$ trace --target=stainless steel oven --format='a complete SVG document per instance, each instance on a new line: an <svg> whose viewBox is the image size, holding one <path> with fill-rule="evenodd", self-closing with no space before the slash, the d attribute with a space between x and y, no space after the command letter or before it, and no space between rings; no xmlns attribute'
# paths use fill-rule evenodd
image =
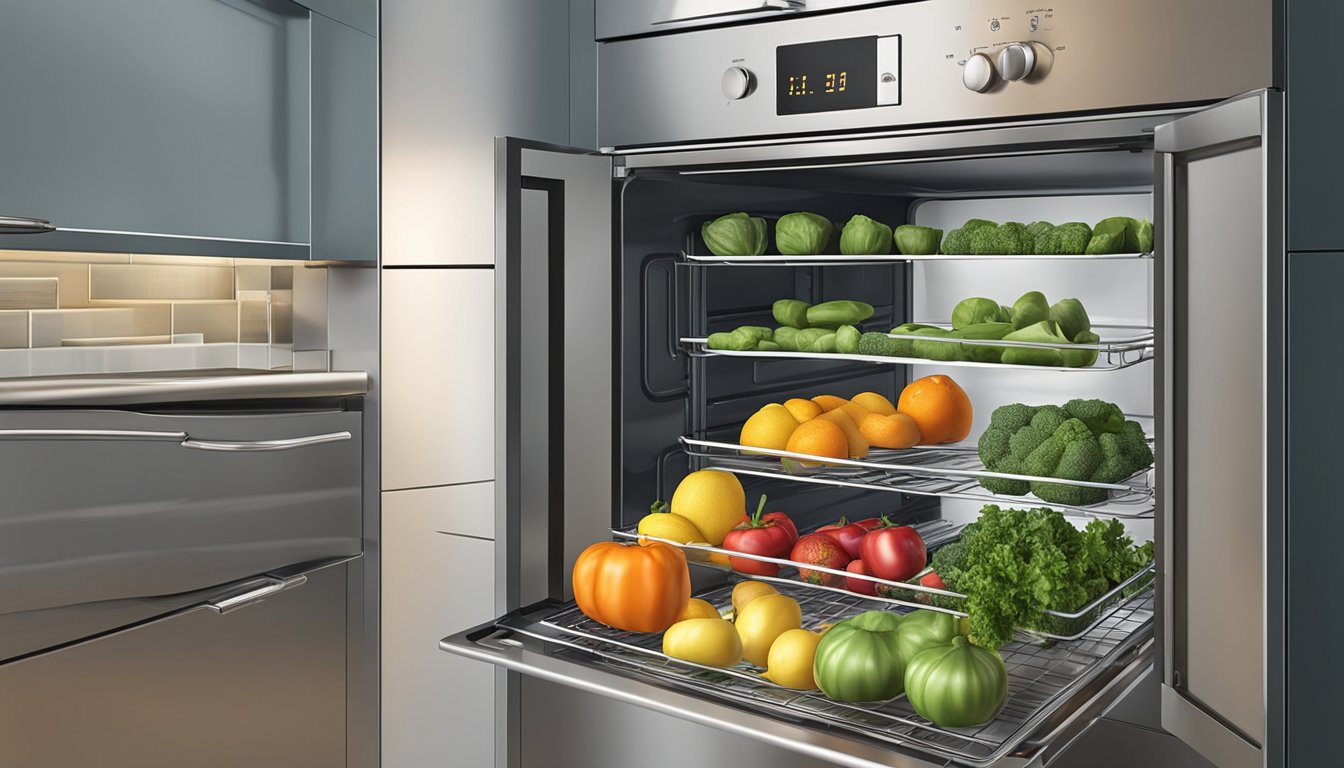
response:
<svg viewBox="0 0 1344 768"><path fill-rule="evenodd" d="M608 764L634 741L676 735L689 751L773 764L883 766L1066 764L1113 723L1140 723L1119 739L1164 765L1282 765L1283 517L1281 394L1273 384L1283 376L1283 97L1274 80L1272 3L1257 0L1013 5L996 0L875 4L742 3L742 11L667 24L631 22L637 3L599 23L599 154L510 139L498 141L498 381L503 382L498 415L498 621L443 639L442 648L504 668L499 764ZM594 540L628 536L652 499L665 498L691 469L714 468L737 473L750 498L765 492L809 529L844 515L890 514L934 536L974 520L989 498L975 483L974 441L997 405L1064 401L1074 397L1102 397L1141 419L1156 442L1156 471L1099 506L1061 508L1073 518L1117 517L1137 539L1157 539L1156 580L1055 642L1006 645L1011 695L1000 716L978 729L937 728L903 701L857 708L762 683L747 670L707 674L661 657L657 638L606 635L575 612L567 576L577 554ZM956 301L974 295L1012 297L1028 290L1081 298L1103 331L1094 366L1052 369L791 352L728 353L705 344L708 334L742 325L770 325L774 298L862 300L876 308L867 331L911 322L946 322ZM812 394L875 391L894 399L906 382L934 372L954 376L976 406L969 453L952 451L931 471L792 472L734 449L743 421L764 404ZM1156 249L1119 258L949 257L714 257L698 234L701 223L732 210L770 219L807 210L837 221L862 212L893 226L908 223L950 230L971 219L1089 221L1120 214L1155 221ZM788 586L815 620L861 610L864 602L796 584ZM697 594L722 602L733 576L693 565ZM640 756L647 765L676 765L672 751ZM644 709L696 724L695 728L633 713ZM1224 414L1249 415L1235 435Z"/></svg>

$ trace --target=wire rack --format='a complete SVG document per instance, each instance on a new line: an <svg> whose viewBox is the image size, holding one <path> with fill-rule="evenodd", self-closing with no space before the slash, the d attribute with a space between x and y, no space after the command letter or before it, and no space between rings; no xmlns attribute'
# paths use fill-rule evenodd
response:
<svg viewBox="0 0 1344 768"><path fill-rule="evenodd" d="M681 260L688 265L702 267L727 266L809 267L822 266L860 266L901 263L916 261L955 261L978 260L996 261L1019 260L1042 260L1053 261L1076 260L1152 260L1152 252L1096 255L949 255L945 254L913 255L896 254L861 256L835 254L802 256L792 255L731 256L701 255L682 252Z"/></svg>
<svg viewBox="0 0 1344 768"><path fill-rule="evenodd" d="M711 668L669 657L661 652L661 635L620 631L588 619L572 604L549 615L507 628L579 651L638 675L650 676L680 688L814 724L836 728L891 744L917 748L969 764L986 765L1005 756L1104 670L1141 646L1151 635L1153 601L1151 587L1127 600L1117 611L1076 640L1048 645L1014 642L1000 649L1008 671L1008 695L1004 707L992 721L974 728L942 729L917 714L904 695L887 702L856 704L831 701L817 690L805 691L783 688L760 676L761 669L745 662L728 669ZM818 630L875 606L862 598L810 591L784 591L800 602L804 628ZM731 611L731 585L697 594L724 613Z"/></svg>
<svg viewBox="0 0 1344 768"><path fill-rule="evenodd" d="M1156 504L1151 470L1145 470L1120 483L1097 483L991 472L985 469L974 446L918 446L908 449L873 449L865 459L832 459L779 450L750 447L683 436L678 439L687 455L704 460L707 468L744 475L842 487L971 500L1002 505L1048 507L1073 515L1130 518L1152 518ZM1075 506L1046 502L1032 495L1020 497L996 495L978 485L981 477L1048 481L1053 484L1102 489L1108 492L1108 499L1095 505ZM806 466L822 461L831 466Z"/></svg>

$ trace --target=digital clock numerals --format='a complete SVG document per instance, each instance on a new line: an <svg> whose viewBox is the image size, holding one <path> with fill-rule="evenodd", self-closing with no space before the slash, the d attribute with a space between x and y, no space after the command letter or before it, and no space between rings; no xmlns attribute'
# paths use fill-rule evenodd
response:
<svg viewBox="0 0 1344 768"><path fill-rule="evenodd" d="M840 93L845 92L847 84L847 70L836 73L826 73L822 79L824 84L822 93ZM813 95L817 91L809 87L808 75L789 75L788 80L788 87L787 96Z"/></svg>

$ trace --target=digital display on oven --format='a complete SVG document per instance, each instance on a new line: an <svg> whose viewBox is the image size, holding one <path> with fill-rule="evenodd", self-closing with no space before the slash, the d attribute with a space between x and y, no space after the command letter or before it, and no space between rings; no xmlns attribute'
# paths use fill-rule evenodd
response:
<svg viewBox="0 0 1344 768"><path fill-rule="evenodd" d="M872 36L781 46L776 48L776 88L777 114L784 115L877 107L877 36Z"/></svg>

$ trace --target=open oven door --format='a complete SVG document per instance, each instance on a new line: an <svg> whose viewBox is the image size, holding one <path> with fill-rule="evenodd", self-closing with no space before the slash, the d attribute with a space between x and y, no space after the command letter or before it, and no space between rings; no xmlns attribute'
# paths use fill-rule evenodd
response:
<svg viewBox="0 0 1344 768"><path fill-rule="evenodd" d="M1158 625L1162 726L1218 766L1229 768L1282 765L1284 650L1284 348L1284 285L1283 94L1259 90L1157 128L1158 295L1164 297L1157 310L1158 369Z"/></svg>

